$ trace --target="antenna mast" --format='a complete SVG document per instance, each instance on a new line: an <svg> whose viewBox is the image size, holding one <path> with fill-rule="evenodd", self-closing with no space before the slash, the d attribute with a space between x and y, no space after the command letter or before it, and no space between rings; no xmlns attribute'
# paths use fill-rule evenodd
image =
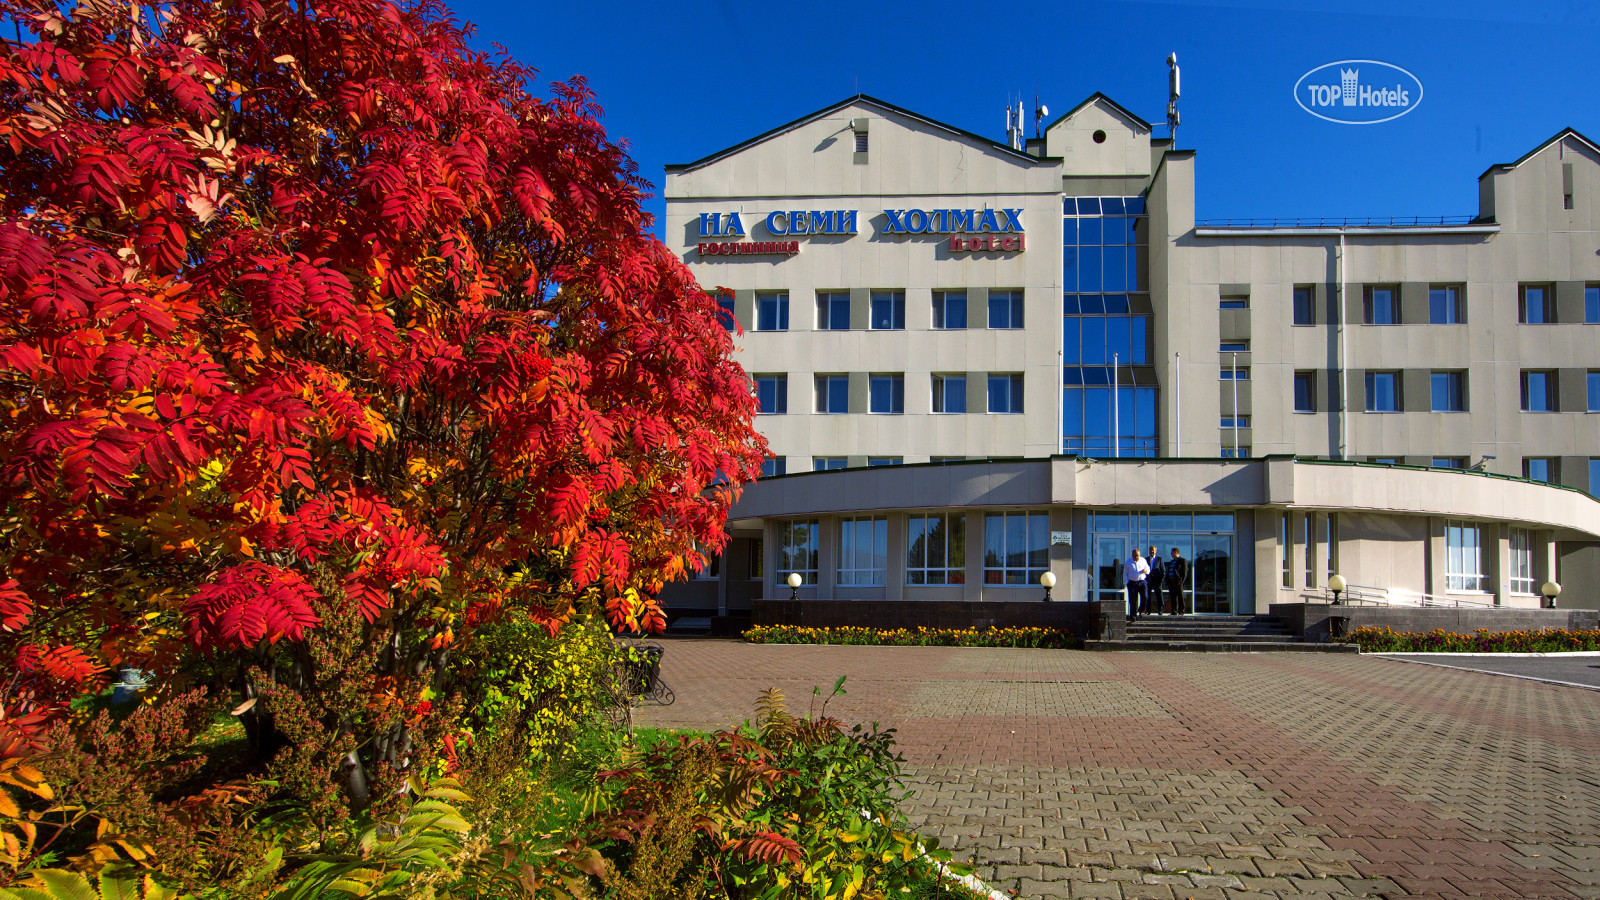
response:
<svg viewBox="0 0 1600 900"><path fill-rule="evenodd" d="M1167 117L1170 135L1175 150L1176 148L1176 135L1180 121L1178 102L1180 95L1180 72L1175 51L1166 59L1169 66L1169 102L1167 110Z"/></svg>

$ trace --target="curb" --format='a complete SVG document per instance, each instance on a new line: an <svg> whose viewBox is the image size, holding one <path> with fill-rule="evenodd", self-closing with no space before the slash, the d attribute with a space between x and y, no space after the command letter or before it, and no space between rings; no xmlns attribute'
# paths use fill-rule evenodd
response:
<svg viewBox="0 0 1600 900"><path fill-rule="evenodd" d="M1370 653L1366 655L1391 657L1398 656L1461 657L1504 658L1587 657L1600 656L1600 651L1517 652L1440 652L1418 651L1386 651Z"/></svg>
<svg viewBox="0 0 1600 900"><path fill-rule="evenodd" d="M1570 687L1600 692L1600 686L1508 673L1485 669L1476 669L1423 660L1401 658L1385 654L1373 654L1372 656L1390 661L1412 664L1417 664L1465 672L1471 672L1531 681L1553 685Z"/></svg>

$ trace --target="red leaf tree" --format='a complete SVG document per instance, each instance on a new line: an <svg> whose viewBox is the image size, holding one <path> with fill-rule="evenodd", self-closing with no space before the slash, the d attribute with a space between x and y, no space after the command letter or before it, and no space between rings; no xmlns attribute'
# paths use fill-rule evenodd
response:
<svg viewBox="0 0 1600 900"><path fill-rule="evenodd" d="M764 446L751 427L753 400L711 299L649 229L634 165L596 121L600 113L582 80L555 85L548 100L529 93L530 69L468 48L468 32L429 0L176 1L153 7L88 0L75 6L0 0L7 38L0 60L0 498L1 503L0 654L17 673L0 709L0 731L100 687L118 665L150 670L162 684L204 679L265 700L250 715L272 716L273 697L305 695L334 674L319 633L338 633L375 694L409 696L439 679L454 645L499 609L524 608L553 626L579 610L604 609L616 626L653 630L664 622L652 598L699 545L719 548L733 492L758 471ZM401 762L418 716L361 727L324 709L320 721L359 766Z"/></svg>

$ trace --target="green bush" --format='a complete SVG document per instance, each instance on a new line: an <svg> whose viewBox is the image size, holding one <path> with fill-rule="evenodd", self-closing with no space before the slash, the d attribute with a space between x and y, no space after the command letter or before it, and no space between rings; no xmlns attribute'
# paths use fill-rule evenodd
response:
<svg viewBox="0 0 1600 900"><path fill-rule="evenodd" d="M1438 630L1428 633L1395 632L1389 628L1362 627L1351 630L1343 640L1359 645L1363 652L1410 653L1445 652L1504 653L1523 652L1540 653L1600 650L1600 630L1575 631L1564 629L1550 629L1534 631L1491 631L1483 628L1470 635Z"/></svg>

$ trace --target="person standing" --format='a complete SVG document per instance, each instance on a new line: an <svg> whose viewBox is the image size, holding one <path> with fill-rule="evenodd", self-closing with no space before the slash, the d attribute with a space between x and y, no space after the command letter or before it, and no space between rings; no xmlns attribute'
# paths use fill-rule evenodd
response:
<svg viewBox="0 0 1600 900"><path fill-rule="evenodd" d="M1129 605L1129 621L1135 621L1148 602L1147 581L1150 569L1148 564L1142 557L1141 552L1138 548L1134 548L1131 555L1124 565L1124 574Z"/></svg>
<svg viewBox="0 0 1600 900"><path fill-rule="evenodd" d="M1179 547L1172 547L1171 552L1171 559L1164 564L1164 585L1166 593L1172 598L1175 615L1182 615L1184 610L1183 593L1188 581L1189 571L1188 561L1182 557Z"/></svg>
<svg viewBox="0 0 1600 900"><path fill-rule="evenodd" d="M1156 615L1161 615L1165 613L1165 609L1163 601L1164 573L1164 568L1158 547L1153 545L1149 548L1148 557L1149 572L1147 578L1148 592L1149 596L1146 612Z"/></svg>

